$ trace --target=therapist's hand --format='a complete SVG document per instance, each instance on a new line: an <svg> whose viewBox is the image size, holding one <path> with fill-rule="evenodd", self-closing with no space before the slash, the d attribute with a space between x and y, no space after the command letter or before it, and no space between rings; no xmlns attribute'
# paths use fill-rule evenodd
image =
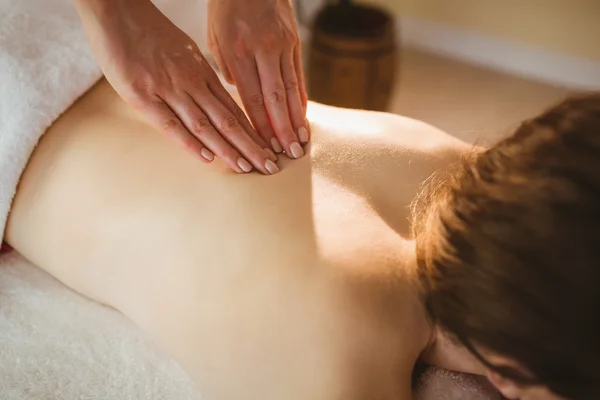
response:
<svg viewBox="0 0 600 400"><path fill-rule="evenodd" d="M301 49L295 17L290 0L209 0L208 9L208 37L209 47L227 81L237 86L244 106L254 126L262 137L278 152L284 151L293 158L300 158L304 153L299 143L303 144L309 141L308 125L305 118L307 99L301 59Z"/></svg>
<svg viewBox="0 0 600 400"><path fill-rule="evenodd" d="M278 173L278 168L274 162L276 158L266 142L255 131L243 112L224 88L194 42L171 22L148 0L76 0L93 51L107 79L123 99L144 114L154 126L206 162L212 161L215 155L221 158L237 173L249 172L253 167L265 174Z"/></svg>

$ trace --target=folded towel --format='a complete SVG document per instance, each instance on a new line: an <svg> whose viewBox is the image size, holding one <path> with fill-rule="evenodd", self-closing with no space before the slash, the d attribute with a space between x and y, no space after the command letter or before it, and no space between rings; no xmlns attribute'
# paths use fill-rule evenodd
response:
<svg viewBox="0 0 600 400"><path fill-rule="evenodd" d="M8 213L19 179L32 151L40 137L50 124L100 77L101 73L87 44L74 7L69 0L0 0L0 244L2 239Z"/></svg>

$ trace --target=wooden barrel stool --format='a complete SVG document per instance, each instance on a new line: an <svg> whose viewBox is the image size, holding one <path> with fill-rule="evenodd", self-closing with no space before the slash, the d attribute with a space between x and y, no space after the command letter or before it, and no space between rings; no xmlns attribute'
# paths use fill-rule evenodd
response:
<svg viewBox="0 0 600 400"><path fill-rule="evenodd" d="M395 81L397 66L397 56L396 39L393 18L384 11L374 7L362 5L354 5L347 1L341 1L337 4L325 6L317 15L312 31L308 68L308 88L310 99L326 104L349 108L364 109L383 111L387 109Z"/></svg>

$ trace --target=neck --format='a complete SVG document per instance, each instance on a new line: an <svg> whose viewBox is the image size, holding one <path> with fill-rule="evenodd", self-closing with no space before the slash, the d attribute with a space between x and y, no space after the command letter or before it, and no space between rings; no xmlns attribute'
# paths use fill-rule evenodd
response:
<svg viewBox="0 0 600 400"><path fill-rule="evenodd" d="M458 372L482 375L486 374L484 366L463 346L455 341L449 334L443 331L435 325L432 330L432 336L429 344L422 354L421 361L426 364Z"/></svg>
<svg viewBox="0 0 600 400"><path fill-rule="evenodd" d="M429 338L427 345L421 354L420 361L426 364L454 371L481 375L485 375L485 369L477 359L462 345L455 340L447 333L434 323L430 323ZM408 267L411 282L414 290L416 291L420 290L418 280L418 272L420 267L416 261L417 257L416 250L416 243L414 240L409 243L412 247L411 253L413 262Z"/></svg>

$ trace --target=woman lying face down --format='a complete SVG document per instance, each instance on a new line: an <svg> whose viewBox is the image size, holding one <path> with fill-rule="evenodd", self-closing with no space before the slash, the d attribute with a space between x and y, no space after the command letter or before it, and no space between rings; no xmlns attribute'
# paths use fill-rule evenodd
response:
<svg viewBox="0 0 600 400"><path fill-rule="evenodd" d="M234 174L221 164L205 167L150 128L138 114L126 107L105 83L100 83L68 110L46 133L24 173L10 217L6 238L12 246L72 289L123 312L183 366L207 399L410 399L412 370L420 360L460 371L487 373L505 394L526 397L538 390L576 397L573 387L591 389L595 377L586 360L594 361L596 293L584 290L598 280L592 267L593 234L583 230L578 254L567 263L540 249L551 243L553 251L561 250L551 235L567 229L577 216L591 227L595 213L586 209L594 183L590 177L556 172L557 166L568 165L575 145L560 146L568 126L586 145L579 161L591 166L593 137L581 124L598 116L594 98L570 102L571 115L559 107L534 123L544 125L524 137L522 132L468 161L465 172L451 172L438 190L419 196L423 184L437 170L445 170L471 147L423 123L393 115L332 108L312 103L309 107L312 137L307 157L292 161L280 156L281 173L271 176ZM524 216L502 229L493 226L467 199L483 205L480 212L494 210L489 204L510 198L509 206L522 210L530 205L538 218ZM574 190L563 194L561 187L542 184L556 173ZM556 291L565 303L556 309L543 290ZM577 319L572 304L587 305L586 319ZM515 240L543 224L552 224L554 230L533 230L527 242ZM545 165L510 174L510 168L538 163ZM419 211L411 233L409 221L413 202ZM489 243L467 241L485 239L488 227L494 228ZM493 253L493 243L516 239ZM582 336L571 347L570 330ZM555 270L538 261L548 255ZM547 197L532 198L537 186ZM467 211L473 220L460 225ZM528 266L517 268L518 256ZM541 336L537 329L555 329ZM588 351L580 354L575 348L581 345ZM561 241L568 250L576 244ZM543 209L548 220L538 220Z"/></svg>
<svg viewBox="0 0 600 400"><path fill-rule="evenodd" d="M567 100L521 125L515 134L485 151L467 155L465 160L439 178L443 183L433 179L428 189L417 198L414 229L417 239L418 275L425 290L424 301L432 320L472 353L487 369L489 378L506 397L512 399L600 399L600 290L600 234L600 94Z"/></svg>

